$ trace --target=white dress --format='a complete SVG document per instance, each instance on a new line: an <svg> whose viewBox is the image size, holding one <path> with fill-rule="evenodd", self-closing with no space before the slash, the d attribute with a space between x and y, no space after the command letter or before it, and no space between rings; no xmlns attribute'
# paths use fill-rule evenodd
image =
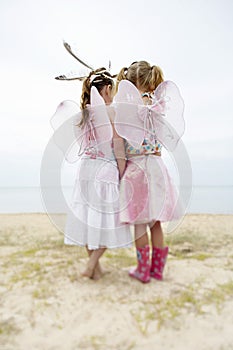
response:
<svg viewBox="0 0 233 350"><path fill-rule="evenodd" d="M112 142L112 128L103 99L95 88L92 88L91 95L91 107L86 129L82 129L75 125L78 143L82 149L82 154L77 163L77 173L70 207L70 211L68 215L65 230L65 244L73 245L86 246L91 250L97 249L101 247L112 248L128 247L131 246L132 238L129 225L120 223L119 194L119 175L116 161L114 156ZM80 119L80 112L77 117Z"/></svg>
<svg viewBox="0 0 233 350"><path fill-rule="evenodd" d="M110 158L99 157L93 158L85 153L82 158L78 161L78 166L76 180L73 192L71 207L71 213L68 215L65 232L65 243L75 245L86 246L90 249L97 249L101 247L113 248L122 247L130 247L132 240L129 225L121 224L119 218L119 178L117 165L114 157Z"/></svg>

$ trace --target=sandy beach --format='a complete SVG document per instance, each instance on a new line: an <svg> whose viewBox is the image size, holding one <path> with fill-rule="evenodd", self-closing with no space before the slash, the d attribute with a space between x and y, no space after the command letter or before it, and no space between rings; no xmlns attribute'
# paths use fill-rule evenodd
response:
<svg viewBox="0 0 233 350"><path fill-rule="evenodd" d="M0 290L0 350L77 350L81 349L92 350L159 350L163 349L186 350L233 350L233 215L187 215L181 225L171 234L166 236L166 243L171 247L164 275L164 281L160 282L153 280L148 284L144 285L128 276L127 270L136 263L134 248L113 250L107 250L100 263L107 272L98 282L80 276L87 260L85 249L63 245L63 235L57 231L45 214L1 214L0 220L1 279Z"/></svg>

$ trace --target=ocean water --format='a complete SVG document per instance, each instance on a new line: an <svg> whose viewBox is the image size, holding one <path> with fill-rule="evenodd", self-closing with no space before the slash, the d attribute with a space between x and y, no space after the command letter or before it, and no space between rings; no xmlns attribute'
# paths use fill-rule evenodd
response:
<svg viewBox="0 0 233 350"><path fill-rule="evenodd" d="M187 213L199 213L222 214L233 214L233 186L217 187L210 186L210 187L201 186L199 187L193 187L192 195L189 206L187 209ZM0 213L40 213L46 212L42 202L40 187L16 187L12 188L8 187L2 187L0 190ZM63 192L66 199L69 203L72 192L72 187L64 187Z"/></svg>

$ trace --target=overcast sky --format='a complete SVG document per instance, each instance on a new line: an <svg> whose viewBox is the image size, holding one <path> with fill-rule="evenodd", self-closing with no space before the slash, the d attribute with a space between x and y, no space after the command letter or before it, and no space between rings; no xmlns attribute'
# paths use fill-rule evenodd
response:
<svg viewBox="0 0 233 350"><path fill-rule="evenodd" d="M62 44L63 39L77 46L81 57L95 67L107 66L109 58L112 62L112 72L115 73L135 60L146 60L161 67L166 79L175 81L180 89L185 101L185 110L186 130L183 138L192 163L194 179L194 185L233 185L233 87L233 46L233 2L229 0L162 0L133 1L121 0L112 1L46 0L37 1L29 0L0 0L0 60L1 93L0 114L1 121L0 136L0 155L1 159L0 186L38 186L39 182L40 161L46 145L52 134L49 121L57 106L62 100L69 99L79 101L81 82L61 82L54 80L54 76L73 71L82 74L82 69L77 63L65 50Z"/></svg>

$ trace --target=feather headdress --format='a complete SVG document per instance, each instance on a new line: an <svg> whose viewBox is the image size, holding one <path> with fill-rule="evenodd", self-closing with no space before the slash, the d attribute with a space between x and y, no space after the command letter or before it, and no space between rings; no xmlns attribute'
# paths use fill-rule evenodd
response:
<svg viewBox="0 0 233 350"><path fill-rule="evenodd" d="M67 42L63 41L63 44L66 50L80 63L89 70L89 74L92 70L94 73L95 69L93 67L82 60L74 53L71 47ZM83 81L86 77L87 79L87 75L83 76L74 76L71 74L67 75L61 75L54 78L57 80L65 80L69 81L72 80L76 80ZM92 80L96 78L98 75L103 74L104 74L104 70L100 72L96 73L92 79ZM111 67L111 61L109 61L108 73L110 71ZM111 73L111 77L114 78L118 75L116 74L112 75Z"/></svg>

